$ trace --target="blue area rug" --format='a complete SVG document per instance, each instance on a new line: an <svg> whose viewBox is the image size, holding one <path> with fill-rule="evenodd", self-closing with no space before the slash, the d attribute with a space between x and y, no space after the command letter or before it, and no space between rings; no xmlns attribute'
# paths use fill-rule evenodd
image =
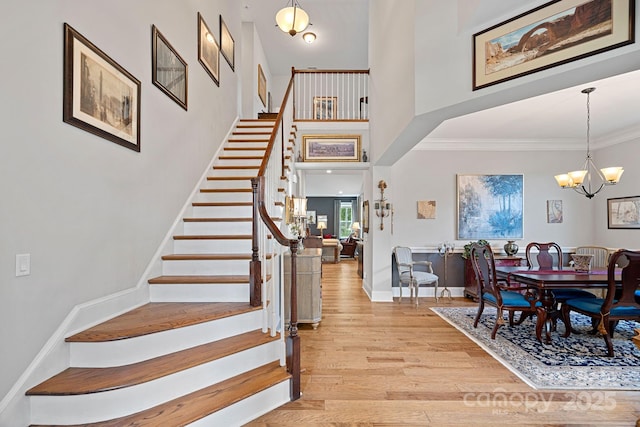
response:
<svg viewBox="0 0 640 427"><path fill-rule="evenodd" d="M528 319L519 326L509 327L505 314L505 324L498 330L495 341L490 338L491 331L495 323L496 310L492 307L486 307L477 328L473 328L473 323L478 307L437 307L431 309L475 342L525 382L536 389L582 389L640 390L640 351L631 340L634 335L634 329L640 328L640 323L624 321L620 322L615 331L614 342L615 357L606 357L606 346L602 336L585 333L591 329L590 318L572 312L572 326L583 334L572 333L569 338L563 338L564 324L558 320L557 331L552 333L552 343L548 345L538 342L535 336L535 318Z"/></svg>

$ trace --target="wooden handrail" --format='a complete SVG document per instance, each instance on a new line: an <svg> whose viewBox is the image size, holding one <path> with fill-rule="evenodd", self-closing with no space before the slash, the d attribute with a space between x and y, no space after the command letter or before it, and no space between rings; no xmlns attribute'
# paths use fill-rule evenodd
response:
<svg viewBox="0 0 640 427"><path fill-rule="evenodd" d="M291 253L291 280L290 301L282 304L290 303L290 311L289 332L286 338L286 357L287 369L292 377L290 395L292 401L299 399L301 394L300 338L298 334L297 319L297 261L298 239L290 239L283 234L273 221L265 204L265 178L267 169L275 144L276 137L279 131L284 137L283 116L294 81L293 72L283 99L262 163L256 177L252 179L253 204L252 223L252 259L250 263L250 302L252 306L260 306L262 299L262 271L259 250L259 221L261 220L271 234L280 245L288 247ZM280 172L282 177L284 169L284 156L281 156Z"/></svg>

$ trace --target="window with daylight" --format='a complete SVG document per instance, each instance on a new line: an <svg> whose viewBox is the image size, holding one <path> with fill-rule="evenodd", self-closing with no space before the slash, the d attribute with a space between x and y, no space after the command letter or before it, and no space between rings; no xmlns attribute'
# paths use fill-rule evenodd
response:
<svg viewBox="0 0 640 427"><path fill-rule="evenodd" d="M352 231L351 228L353 221L353 205L351 201L347 202L340 201L339 222L339 238L341 239L348 238L351 234Z"/></svg>

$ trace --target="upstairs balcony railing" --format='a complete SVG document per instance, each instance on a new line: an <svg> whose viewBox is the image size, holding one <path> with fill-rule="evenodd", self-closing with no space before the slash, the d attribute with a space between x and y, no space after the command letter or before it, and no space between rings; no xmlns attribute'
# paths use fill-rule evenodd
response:
<svg viewBox="0 0 640 427"><path fill-rule="evenodd" d="M368 121L369 115L369 70L336 70L292 69L292 74L294 81L293 97L294 115L294 120L301 121Z"/></svg>

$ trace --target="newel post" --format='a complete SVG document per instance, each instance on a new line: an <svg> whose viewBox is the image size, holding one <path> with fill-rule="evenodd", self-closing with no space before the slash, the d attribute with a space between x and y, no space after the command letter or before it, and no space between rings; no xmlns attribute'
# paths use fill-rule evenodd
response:
<svg viewBox="0 0 640 427"><path fill-rule="evenodd" d="M251 179L252 185L253 200L252 215L252 257L250 263L249 279L250 293L250 305L254 307L260 306L262 303L261 290L262 286L261 262L259 259L259 248L258 221L260 220L259 207L262 198L260 181L264 178L257 177Z"/></svg>
<svg viewBox="0 0 640 427"><path fill-rule="evenodd" d="M290 297L290 314L289 333L286 339L286 348L287 370L292 376L290 396L292 401L299 399L301 390L301 373L300 338L298 334L297 319L297 262L298 240L290 240L291 262L291 282Z"/></svg>

